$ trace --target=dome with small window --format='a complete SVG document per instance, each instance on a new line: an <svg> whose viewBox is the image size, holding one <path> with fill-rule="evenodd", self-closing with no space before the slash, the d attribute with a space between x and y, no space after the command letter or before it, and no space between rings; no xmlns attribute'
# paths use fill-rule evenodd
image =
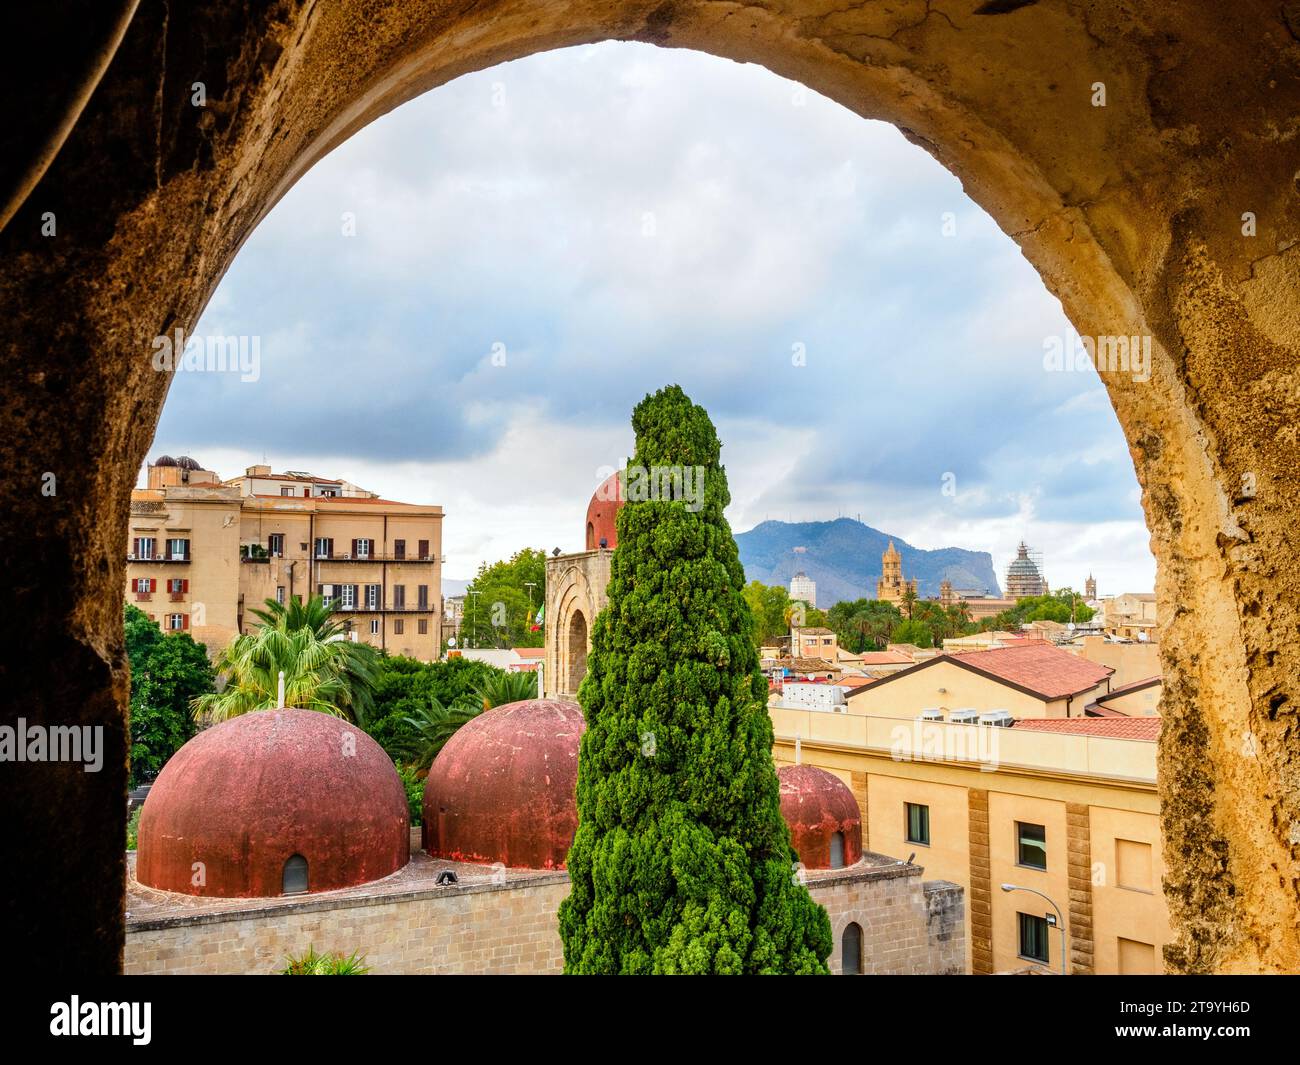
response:
<svg viewBox="0 0 1300 1065"><path fill-rule="evenodd" d="M861 816L856 798L846 784L833 774L816 766L801 764L782 767L778 772L781 811L790 829L792 843L802 864L808 869L838 869L857 863L862 857Z"/></svg>
<svg viewBox="0 0 1300 1065"><path fill-rule="evenodd" d="M136 878L142 885L193 895L225 897L265 897L332 890L380 879L406 866L410 855L409 809L404 788L391 760L373 739L349 721L307 709L282 709L250 712L203 731L183 745L162 769L143 807L139 824Z"/></svg>

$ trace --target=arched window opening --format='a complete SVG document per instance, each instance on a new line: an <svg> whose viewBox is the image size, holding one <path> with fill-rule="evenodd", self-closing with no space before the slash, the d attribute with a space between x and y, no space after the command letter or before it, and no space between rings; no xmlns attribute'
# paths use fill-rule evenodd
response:
<svg viewBox="0 0 1300 1065"><path fill-rule="evenodd" d="M303 855L295 854L286 860L283 871L282 882L282 894L287 895L305 893L308 889L308 861Z"/></svg>
<svg viewBox="0 0 1300 1065"><path fill-rule="evenodd" d="M832 834L830 842L830 869L836 869L845 868L845 842L843 833L838 831Z"/></svg>
<svg viewBox="0 0 1300 1065"><path fill-rule="evenodd" d="M841 971L842 975L862 975L862 930L860 925L856 923L850 923L843 932L841 946L842 960Z"/></svg>

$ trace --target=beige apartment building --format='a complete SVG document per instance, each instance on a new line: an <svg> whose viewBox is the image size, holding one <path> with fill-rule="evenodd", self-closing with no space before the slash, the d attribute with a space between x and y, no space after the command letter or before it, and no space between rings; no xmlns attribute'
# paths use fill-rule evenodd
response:
<svg viewBox="0 0 1300 1065"><path fill-rule="evenodd" d="M277 474L268 465L250 466L242 476L224 481L191 459L162 457L148 467L147 488L132 492L127 598L170 631L188 631L215 654L237 634L253 630L258 622L251 612L269 599L284 603L296 596L322 595L335 609L349 636L389 652L425 660L437 659L441 646L441 507L387 501L350 483L296 472Z"/></svg>
<svg viewBox="0 0 1300 1065"><path fill-rule="evenodd" d="M926 877L951 881L966 888L969 971L980 974L1044 971L1077 974L1162 973L1162 950L1173 938L1160 880L1164 874L1155 769L1159 718L1026 718L1009 727L922 720L900 707L895 718L772 705L777 766L800 760L834 772L854 790L862 813L863 848L922 865Z"/></svg>

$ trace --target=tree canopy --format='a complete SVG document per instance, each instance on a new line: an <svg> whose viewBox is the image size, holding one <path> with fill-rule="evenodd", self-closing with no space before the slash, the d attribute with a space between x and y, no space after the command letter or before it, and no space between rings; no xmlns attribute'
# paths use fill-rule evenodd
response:
<svg viewBox="0 0 1300 1065"><path fill-rule="evenodd" d="M460 630L461 646L476 647L541 647L544 642L544 629L535 619L545 599L545 551L524 547L508 560L482 565L466 589L465 608Z"/></svg>
<svg viewBox="0 0 1300 1065"><path fill-rule="evenodd" d="M779 788L771 753L773 734L755 644L755 620L743 594L744 580L735 543L723 512L730 498L717 435L707 413L674 385L642 400L633 413L636 447L632 468L702 470L705 492L698 508L680 498L629 499L620 512L607 606L594 623L588 671L577 693L588 725L581 744L577 790L579 824L567 862L573 889L560 908L560 929L569 973L824 973L832 945L829 920L795 875L796 859L779 807Z"/></svg>

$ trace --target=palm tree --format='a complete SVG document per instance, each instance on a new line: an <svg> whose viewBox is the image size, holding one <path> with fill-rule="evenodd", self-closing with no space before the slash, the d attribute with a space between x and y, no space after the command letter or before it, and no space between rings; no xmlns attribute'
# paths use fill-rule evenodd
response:
<svg viewBox="0 0 1300 1065"><path fill-rule="evenodd" d="M514 673L494 671L482 680L473 690L473 694L484 710L509 703L535 698L537 691L537 679L534 673Z"/></svg>
<svg viewBox="0 0 1300 1065"><path fill-rule="evenodd" d="M431 697L429 705L418 710L415 715L408 715L404 719L411 727L413 734L410 738L401 741L396 752L402 759L418 769L427 770L447 742L459 728L483 712L485 708L473 702L457 703L447 706L435 697Z"/></svg>
<svg viewBox="0 0 1300 1065"><path fill-rule="evenodd" d="M351 641L319 596L304 604L296 599L286 606L268 598L265 609L251 612L262 621L256 633L237 636L218 658L217 669L225 682L219 691L198 697L192 704L194 711L218 722L255 710L275 708L279 704L278 683L282 671L285 679L284 705L315 710L364 722L373 705L378 655L371 646Z"/></svg>

